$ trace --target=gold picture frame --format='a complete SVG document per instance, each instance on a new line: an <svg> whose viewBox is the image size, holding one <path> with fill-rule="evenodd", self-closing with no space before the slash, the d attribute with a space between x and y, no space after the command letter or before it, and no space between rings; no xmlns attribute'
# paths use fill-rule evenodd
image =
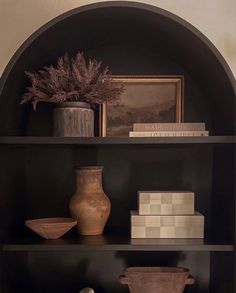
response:
<svg viewBox="0 0 236 293"><path fill-rule="evenodd" d="M100 108L100 136L107 136L111 137L122 136L129 136L129 131L132 131L131 127L133 123L144 123L167 122L183 122L183 88L184 78L182 75L168 76L123 76L113 76L112 78L114 82L123 82L125 90L121 97L121 101L119 105L114 105L102 104Z"/></svg>

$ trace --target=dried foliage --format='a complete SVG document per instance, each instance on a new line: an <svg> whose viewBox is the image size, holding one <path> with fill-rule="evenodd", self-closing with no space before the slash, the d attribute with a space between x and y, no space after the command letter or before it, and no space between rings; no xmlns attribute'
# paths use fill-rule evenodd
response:
<svg viewBox="0 0 236 293"><path fill-rule="evenodd" d="M28 92L23 95L21 100L21 104L31 102L35 110L38 102L46 102L61 103L67 101L77 101L89 103L92 107L105 102L113 103L114 104L119 102L120 95L124 90L124 86L120 83L114 83L107 67L102 71L101 66L102 62L98 62L95 60L90 60L87 64L82 52L78 52L75 58L69 58L67 53L58 59L56 68L52 66L48 67L45 67L37 72L25 72L31 81L31 86L27 88Z"/></svg>

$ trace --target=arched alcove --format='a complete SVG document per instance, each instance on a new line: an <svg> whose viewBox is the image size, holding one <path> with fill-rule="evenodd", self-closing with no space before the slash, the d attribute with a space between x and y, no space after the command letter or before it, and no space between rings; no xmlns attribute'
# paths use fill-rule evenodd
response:
<svg viewBox="0 0 236 293"><path fill-rule="evenodd" d="M127 1L112 1L93 4L75 9L54 19L34 33L19 49L8 64L0 82L0 159L2 170L0 181L1 204L0 213L0 268L4 268L0 274L0 290L9 293L21 292L50 293L79 292L84 286L92 286L96 292L127 292L127 288L118 282L119 275L129 266L183 266L189 268L196 281L194 286L187 288L188 292L210 293L235 292L235 137L227 136L235 134L235 80L227 64L211 42L192 26L173 14L153 6ZM67 52L73 56L78 50L83 51L87 58L95 58L110 66L113 74L152 75L185 75L184 118L186 122L205 122L212 135L223 135L218 137L180 138L104 138L14 137L1 136L44 136L51 135L52 104L41 104L35 113L30 105L20 105L19 101L28 83L24 70L37 70L46 65L55 64L57 58ZM111 213L103 235L91 237L77 235L75 230L58 241L42 240L24 227L24 220L32 218L69 216L68 203L76 187L74 165L86 166L95 165L104 166L103 187L111 202ZM204 239L130 239L130 210L137 210L137 192L141 190L189 190L195 193L194 209L204 215Z"/></svg>
<svg viewBox="0 0 236 293"><path fill-rule="evenodd" d="M57 58L67 52L72 56L79 50L84 52L87 58L97 58L109 66L113 74L164 75L173 75L180 74L185 76L184 120L188 122L205 121L212 135L232 135L235 131L235 101L234 78L227 64L212 43L191 25L173 14L153 6L139 3L124 1L113 1L93 4L81 7L68 12L52 20L37 31L19 48L6 68L1 79L0 90L0 135L50 135L51 105L41 105L36 113L33 113L31 107L19 105L20 97L24 92L27 85L27 79L24 74L24 70L37 70L46 65L55 64Z"/></svg>

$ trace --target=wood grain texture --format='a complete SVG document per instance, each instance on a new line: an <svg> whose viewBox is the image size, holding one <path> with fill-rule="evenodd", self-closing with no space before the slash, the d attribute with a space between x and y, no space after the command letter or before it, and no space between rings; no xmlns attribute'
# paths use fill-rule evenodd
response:
<svg viewBox="0 0 236 293"><path fill-rule="evenodd" d="M54 132L54 136L65 137L94 137L94 114L92 109L88 109L75 107L67 108L58 108L54 109L53 114Z"/></svg>

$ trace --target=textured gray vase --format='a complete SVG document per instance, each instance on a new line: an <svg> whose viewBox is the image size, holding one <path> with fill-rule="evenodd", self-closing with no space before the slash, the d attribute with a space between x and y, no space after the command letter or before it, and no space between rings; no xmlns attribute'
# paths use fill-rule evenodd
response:
<svg viewBox="0 0 236 293"><path fill-rule="evenodd" d="M89 104L82 102L66 102L58 105L54 110L53 114L54 132L54 136L69 137L94 137L94 113Z"/></svg>

